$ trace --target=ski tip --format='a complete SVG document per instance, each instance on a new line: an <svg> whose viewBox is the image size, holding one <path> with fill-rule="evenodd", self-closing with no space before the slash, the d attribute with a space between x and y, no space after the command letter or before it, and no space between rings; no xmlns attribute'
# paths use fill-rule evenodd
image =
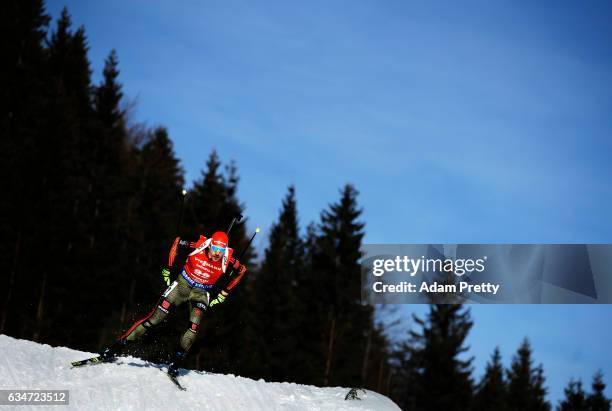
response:
<svg viewBox="0 0 612 411"><path fill-rule="evenodd" d="M261 232L260 231L260 229L258 226L255 231L257 233Z"/></svg>
<svg viewBox="0 0 612 411"><path fill-rule="evenodd" d="M73 362L71 362L71 368L75 368L84 366L88 365L92 365L106 363L112 363L116 361L116 357L108 360L104 360L97 356L98 357L94 357L86 359Z"/></svg>

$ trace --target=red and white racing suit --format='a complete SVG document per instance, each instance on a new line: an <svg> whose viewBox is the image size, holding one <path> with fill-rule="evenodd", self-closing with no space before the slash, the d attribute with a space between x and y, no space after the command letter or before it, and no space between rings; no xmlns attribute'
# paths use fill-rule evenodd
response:
<svg viewBox="0 0 612 411"><path fill-rule="evenodd" d="M219 279L227 269L228 262L234 264L233 253L233 249L227 247L221 260L215 262L208 258L207 249L210 244L211 239L200 235L199 239L195 242L188 243L184 240L176 239L172 248L169 258L169 267L173 264L176 252L178 246L187 246L193 250L188 256L186 262L180 275L193 287L205 290L211 290ZM229 282L225 288L226 292L230 290L243 278L241 273Z"/></svg>

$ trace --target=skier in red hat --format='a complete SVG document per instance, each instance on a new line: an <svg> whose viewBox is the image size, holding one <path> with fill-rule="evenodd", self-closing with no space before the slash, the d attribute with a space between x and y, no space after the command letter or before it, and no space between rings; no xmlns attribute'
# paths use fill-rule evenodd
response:
<svg viewBox="0 0 612 411"><path fill-rule="evenodd" d="M161 272L168 287L162 295L156 307L145 317L137 321L114 343L101 353L101 361L110 361L122 352L129 343L138 339L150 329L162 322L173 308L189 300L191 306L190 317L190 326L182 336L179 345L169 366L167 373L173 377L177 376L179 367L196 338L202 315L210 307L222 303L230 292L239 282L248 269L232 256L234 250L228 247L228 237L225 232L217 231L209 238L200 235L199 239L195 242L190 242L177 237L174 242L169 254L168 265ZM189 253L177 279L171 283L170 278L171 270L180 251ZM235 277L220 281L226 272L229 266L233 266L237 273Z"/></svg>

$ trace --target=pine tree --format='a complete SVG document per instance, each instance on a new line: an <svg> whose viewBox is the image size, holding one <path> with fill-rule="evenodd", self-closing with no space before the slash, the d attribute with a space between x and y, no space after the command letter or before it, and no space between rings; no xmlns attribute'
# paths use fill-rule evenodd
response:
<svg viewBox="0 0 612 411"><path fill-rule="evenodd" d="M331 305L331 310L335 313L339 313L343 308L355 303L360 299L360 283L355 276L361 272L359 265L361 242L364 235L362 222L357 221L363 211L358 208L356 200L358 192L352 185L346 185L342 190L339 202L330 206L328 210L322 211L319 229L320 233L317 238L317 249L315 266L320 267L325 276L326 288L329 292L327 300Z"/></svg>
<svg viewBox="0 0 612 411"><path fill-rule="evenodd" d="M6 40L0 44L0 48L4 61L0 83L2 92L0 94L0 125L2 165L11 160L16 165L20 164L17 160L25 160L14 155L23 156L25 153L15 151L24 143L24 136L31 140L38 137L39 125L37 118L30 117L32 113L42 114L46 103L44 92L46 84L47 53L44 43L50 18L45 12L43 2L39 0L24 1L14 0L3 1L0 16ZM2 177L9 177L3 172ZM9 148L13 151L4 151Z"/></svg>
<svg viewBox="0 0 612 411"><path fill-rule="evenodd" d="M300 336L300 316L307 315L306 310L307 302L298 300L297 295L298 280L301 276L304 268L304 246L299 234L295 189L291 185L284 199L278 220L270 229L269 242L261 268L255 277L254 292L257 320L258 349L259 376L269 381L285 381L288 377L287 373L299 368L302 364L297 355L302 344Z"/></svg>
<svg viewBox="0 0 612 411"><path fill-rule="evenodd" d="M2 189L0 200L0 232L4 240L0 242L0 264L7 277L0 293L0 333L29 337L27 325L33 314L20 303L31 304L31 283L27 280L31 263L31 245L37 236L43 204L40 200L44 182L42 164L46 148L41 146L42 136L47 127L47 116L45 112L48 100L49 79L47 73L48 54L44 44L50 19L45 12L43 2L39 0L26 1L8 0L2 2L0 16L5 38L0 47L4 62L0 82L0 178Z"/></svg>
<svg viewBox="0 0 612 411"><path fill-rule="evenodd" d="M112 51L105 63L102 83L94 88L92 93L93 107L92 118L87 124L88 135L91 157L88 166L88 198L94 201L90 218L91 226L88 231L89 247L95 250L100 280L105 284L129 283L123 273L132 271L134 254L138 248L128 241L129 225L133 223L126 213L126 207L133 198L136 187L132 178L133 168L137 161L133 151L128 148L127 131L125 125L124 111L120 108L122 95L121 86L118 80L119 73L116 53ZM123 293L123 301L128 300L128 293ZM111 292L101 287L100 293ZM106 300L102 299L99 304L105 304ZM124 240L118 242L116 238Z"/></svg>
<svg viewBox="0 0 612 411"><path fill-rule="evenodd" d="M322 360L327 352L327 344L324 336L327 317L327 303L321 297L321 290L326 287L325 278L315 267L317 233L317 225L312 221L306 228L306 235L303 241L304 249L304 268L296 273L296 279L297 283L296 296L301 311L295 321L299 324L300 330L299 335L302 342L295 354L301 363L300 367L292 371L291 381L303 384L321 384L324 371L324 364Z"/></svg>
<svg viewBox="0 0 612 411"><path fill-rule="evenodd" d="M558 411L588 411L586 395L582 387L581 381L570 380L567 387L564 390L565 397L559 404L557 408Z"/></svg>
<svg viewBox="0 0 612 411"><path fill-rule="evenodd" d="M413 369L411 373L414 379L413 398L411 402L416 410L465 410L470 408L472 397L471 365L473 358L464 359L460 357L469 349L465 345L465 340L473 324L470 318L469 311L460 305L431 305L426 321L414 316L415 321L420 330L410 330L409 363Z"/></svg>
<svg viewBox="0 0 612 411"><path fill-rule="evenodd" d="M158 127L151 131L147 140L138 153L139 174L136 180L140 183L138 195L141 199L141 203L132 211L142 219L143 229L140 240L146 243L153 240L150 247L145 247L145 254L152 256L166 255L173 238L178 235L176 231L183 197L181 192L184 184L183 170L173 148L173 144L166 129L162 127ZM159 263L147 267L151 269L159 267Z"/></svg>
<svg viewBox="0 0 612 411"><path fill-rule="evenodd" d="M312 250L311 285L315 287L306 291L318 296L317 301L312 304L312 312L320 323L317 328L320 340L312 343L322 351L323 365L318 382L327 385L340 383L353 386L363 385L362 376L362 360L367 348L368 331L372 328L373 314L371 307L360 305L360 272L361 242L364 235L364 224L358 220L362 212L357 203L357 190L351 185L346 185L342 190L339 202L331 205L328 210L323 210Z"/></svg>
<svg viewBox="0 0 612 411"><path fill-rule="evenodd" d="M125 204L130 200L135 189L129 176L131 172L127 168L131 168L136 161L134 154L128 147L125 112L121 107L122 91L122 86L118 81L119 72L116 52L112 50L105 62L103 73L103 82L93 89L94 120L92 120L92 136L91 147L93 162L90 166L90 172L92 180L92 193L95 198L93 217L94 225L90 242L95 243L96 237L108 238L117 237L125 238L129 229L127 226L128 222L125 217ZM117 244L103 244L108 247L104 254L112 254ZM126 270L129 264L126 258L118 264L121 270ZM126 243L123 243L121 256L126 256ZM113 266L111 270L118 268L113 261L106 264Z"/></svg>
<svg viewBox="0 0 612 411"><path fill-rule="evenodd" d="M510 370L507 371L508 389L508 409L512 411L547 411L551 408L545 397L547 391L544 385L545 381L542 366L533 367L531 348L526 338L519 348L516 355L513 359Z"/></svg>
<svg viewBox="0 0 612 411"><path fill-rule="evenodd" d="M225 205L222 209L219 218L222 224L226 224L223 222L230 222L235 216L243 214L245 207L238 199L238 187L240 179L238 175L237 166L235 161L231 160L229 164L225 168L225 177L224 179L226 191L226 196ZM241 258L241 261L248 264L252 259L256 257L256 253L253 247L246 249L249 236L246 231L246 224L249 218L243 218L242 222L234 227L229 234L229 237L233 248L238 252L245 250Z"/></svg>
<svg viewBox="0 0 612 411"><path fill-rule="evenodd" d="M112 134L123 132L125 111L120 107L120 103L123 96L121 84L117 81L119 74L117 52L113 49L110 53L105 62L103 73L103 82L94 90L94 107L97 115L104 126L110 130Z"/></svg>
<svg viewBox="0 0 612 411"><path fill-rule="evenodd" d="M183 231L187 236L194 232L211 234L216 231L226 231L232 219L238 214L242 214L244 207L240 202L237 197L239 179L236 164L232 162L226 167L224 175L221 171L221 164L218 154L213 149L206 163L206 170L202 172L201 179L195 182L190 193L189 209L186 218L186 225ZM248 240L246 233L246 225L247 219L243 219L241 223L235 225L229 235L231 247L238 251L244 249ZM251 248L241 259L245 262L249 262L255 255Z"/></svg>
<svg viewBox="0 0 612 411"><path fill-rule="evenodd" d="M417 386L417 365L412 354L413 348L409 341L401 341L394 349L391 360L393 376L393 381L390 394L392 399L399 405L402 410L409 411L413 411L417 410L416 395L418 391Z"/></svg>
<svg viewBox="0 0 612 411"><path fill-rule="evenodd" d="M35 232L33 239L34 244L45 243L45 247L34 246L32 250L43 251L36 259L46 262L39 267L31 266L31 281L39 286L33 292L35 300L31 333L34 340L48 339L52 343L59 341L70 343L79 348L91 348L81 344L87 340L94 340L97 331L82 307L93 302L78 294L75 298L68 298L71 283L78 280L83 287L93 286L96 280L95 273L89 272L87 277L81 275L87 263L97 267L97 255L90 242L93 229L91 217L95 209L95 200L92 191L90 140L93 136L90 77L91 72L87 52L88 48L85 32L82 27L72 32L70 14L64 9L48 44L48 69L49 81L47 106L43 115L47 123L44 132L40 132L38 143L43 154L38 164L39 177L31 182L40 188L37 204L36 220L45 222ZM79 329L80 333L62 332L72 327ZM62 323L62 328L53 325Z"/></svg>
<svg viewBox="0 0 612 411"><path fill-rule="evenodd" d="M230 221L221 221L227 196L227 190L224 179L221 173L221 164L217 153L213 149L206 163L206 171L202 172L201 179L195 182L190 193L190 213L187 217L189 221L187 227L193 226L196 232L214 232L218 230L226 230Z"/></svg>
<svg viewBox="0 0 612 411"><path fill-rule="evenodd" d="M173 145L166 129L161 126L147 132L146 141L134 155L136 159L136 169L132 170L133 190L132 196L124 203L126 249L125 251L134 267L130 271L130 291L126 298L127 312L133 312L134 307L142 305L148 310L148 305L157 298L162 286L160 272L162 266L167 264L167 255L174 237L178 235L176 230L182 199L182 188L184 184L183 171L173 149ZM122 314L121 323L130 322L132 318L127 318Z"/></svg>
<svg viewBox="0 0 612 411"><path fill-rule="evenodd" d="M603 380L603 374L600 369L593 377L591 394L590 392L587 399L588 411L610 411L611 407L611 399L605 396L605 390L606 386Z"/></svg>
<svg viewBox="0 0 612 411"><path fill-rule="evenodd" d="M501 362L501 355L498 347L496 347L489 363L487 364L485 372L476 390L473 408L474 411L482 411L493 410L502 411L506 409L506 385L503 366Z"/></svg>
<svg viewBox="0 0 612 411"><path fill-rule="evenodd" d="M63 97L72 99L72 109L81 117L85 116L93 110L91 92L91 73L90 64L87 57L88 49L86 34L83 25L72 33L72 20L67 8L64 8L57 22L57 28L53 32L49 41L50 69L54 77L54 88L56 93Z"/></svg>

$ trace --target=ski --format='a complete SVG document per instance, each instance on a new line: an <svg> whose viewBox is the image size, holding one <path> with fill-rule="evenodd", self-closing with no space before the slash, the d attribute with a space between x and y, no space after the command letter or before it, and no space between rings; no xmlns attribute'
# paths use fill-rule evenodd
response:
<svg viewBox="0 0 612 411"><path fill-rule="evenodd" d="M177 378L160 369L175 385L176 387L182 391L186 391L186 388L181 385Z"/></svg>
<svg viewBox="0 0 612 411"><path fill-rule="evenodd" d="M93 365L97 364L113 362L115 360L105 360L107 361L102 360L100 356L97 356L89 358L86 359L73 362L70 363L73 368L88 365Z"/></svg>

